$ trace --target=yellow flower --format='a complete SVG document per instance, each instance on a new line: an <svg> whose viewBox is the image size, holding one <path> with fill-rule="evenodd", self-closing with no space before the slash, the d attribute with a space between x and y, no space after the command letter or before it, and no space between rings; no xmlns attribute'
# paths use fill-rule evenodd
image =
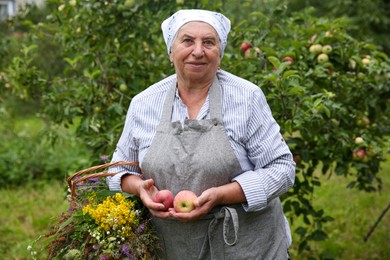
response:
<svg viewBox="0 0 390 260"><path fill-rule="evenodd" d="M124 230L123 235L125 237L129 237L133 234L131 232L134 228L139 222L137 215L134 208L135 203L133 201L127 200L121 193L117 193L113 196L107 197L104 201L99 204L94 205L93 200L89 200L90 204L86 205L82 210L84 215L89 214L101 230L108 231L113 230Z"/></svg>

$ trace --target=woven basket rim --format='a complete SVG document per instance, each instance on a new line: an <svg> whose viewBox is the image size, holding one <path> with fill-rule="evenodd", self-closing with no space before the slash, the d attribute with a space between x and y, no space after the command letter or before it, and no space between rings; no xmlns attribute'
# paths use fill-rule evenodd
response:
<svg viewBox="0 0 390 260"><path fill-rule="evenodd" d="M99 165L90 167L79 171L67 178L67 183L70 189L71 193L71 201L73 201L76 196L77 195L75 190L76 184L92 178L101 177L113 176L122 172L107 172L109 171L94 172L96 171L104 169L115 166L135 166L141 173L141 170L138 162L116 161L117 162L112 162ZM79 177L81 178L76 178Z"/></svg>

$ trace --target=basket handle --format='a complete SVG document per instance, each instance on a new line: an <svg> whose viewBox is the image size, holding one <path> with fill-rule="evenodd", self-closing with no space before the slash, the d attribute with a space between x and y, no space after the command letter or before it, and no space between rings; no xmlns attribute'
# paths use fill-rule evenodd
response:
<svg viewBox="0 0 390 260"><path fill-rule="evenodd" d="M109 173L105 171L96 173L93 173L79 178L75 180L76 177L92 172L114 166L126 165L129 166L135 166L141 173L141 170L138 162L137 162L116 161L118 162L112 162L96 166L95 166L85 169L79 171L67 178L67 182L69 187L71 191L71 200L73 200L76 195L75 188L76 184L85 180L92 178L100 177L113 176L119 173L120 172L113 173Z"/></svg>

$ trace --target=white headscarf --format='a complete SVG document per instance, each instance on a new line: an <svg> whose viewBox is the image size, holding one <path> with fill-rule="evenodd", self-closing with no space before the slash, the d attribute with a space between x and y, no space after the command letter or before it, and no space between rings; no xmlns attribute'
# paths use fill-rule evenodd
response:
<svg viewBox="0 0 390 260"><path fill-rule="evenodd" d="M205 10L193 9L188 10L180 10L175 13L170 17L168 19L164 20L161 26L163 32L163 36L167 47L168 54L169 54L175 37L179 29L185 24L192 21L198 21L205 22L212 26L216 31L219 37L221 45L221 58L227 44L227 40L228 34L231 28L230 20L223 15L219 13Z"/></svg>

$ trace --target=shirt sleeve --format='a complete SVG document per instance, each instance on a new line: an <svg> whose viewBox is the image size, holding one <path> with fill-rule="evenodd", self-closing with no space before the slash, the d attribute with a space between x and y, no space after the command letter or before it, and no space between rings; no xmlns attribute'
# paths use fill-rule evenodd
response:
<svg viewBox="0 0 390 260"><path fill-rule="evenodd" d="M138 162L138 148L136 143L133 137L133 131L135 122L134 117L134 105L131 103L126 117L125 125L122 132L121 136L118 142L111 161L112 162L124 161L129 162ZM107 177L107 183L110 190L122 191L121 186L121 180L124 175L131 174L140 175L140 174L137 168L133 166L115 166L109 168L108 172L117 174L111 177Z"/></svg>
<svg viewBox="0 0 390 260"><path fill-rule="evenodd" d="M244 206L245 211L258 211L264 209L272 199L280 196L286 192L293 186L295 178L295 163L289 148L281 134L279 126L273 117L270 108L263 93L259 88L259 92L255 90L251 104L251 111L245 139L245 147L247 151L249 159L254 166L253 170L245 172L235 177L232 181L237 181L241 186L248 202Z"/></svg>

